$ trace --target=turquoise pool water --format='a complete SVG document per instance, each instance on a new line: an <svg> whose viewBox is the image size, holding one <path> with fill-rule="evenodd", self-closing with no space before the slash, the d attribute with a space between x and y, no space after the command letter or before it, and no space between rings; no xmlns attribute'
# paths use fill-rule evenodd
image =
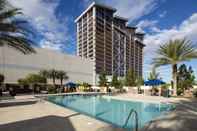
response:
<svg viewBox="0 0 197 131"><path fill-rule="evenodd" d="M134 117L131 117L127 125L125 127L125 122L128 116L131 109L133 109L137 111L139 120L139 126L143 128L144 124L166 112L173 110L173 106L168 104L159 104L143 102L131 101L126 101L107 98L108 97L97 95L98 96L92 95L63 95L61 96L50 96L46 99L51 102L67 108L69 108L83 114L85 114L95 118L109 123L119 127L128 128L133 128L134 126L134 120L131 122Z"/></svg>

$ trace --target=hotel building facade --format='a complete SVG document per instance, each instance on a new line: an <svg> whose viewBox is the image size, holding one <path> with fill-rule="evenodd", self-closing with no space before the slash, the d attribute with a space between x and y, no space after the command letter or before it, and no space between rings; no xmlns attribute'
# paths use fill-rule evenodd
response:
<svg viewBox="0 0 197 131"><path fill-rule="evenodd" d="M136 33L136 27L127 26L128 19L123 18L119 16L114 15L116 11L116 9L105 5L96 3L94 1L75 21L77 28L77 55L83 58L87 58L93 60L93 83L98 83L98 77L101 72L105 72L109 77L115 74L120 77L124 77L129 69L133 70L138 77L142 77L143 53L143 49L145 45L143 43L144 34Z"/></svg>

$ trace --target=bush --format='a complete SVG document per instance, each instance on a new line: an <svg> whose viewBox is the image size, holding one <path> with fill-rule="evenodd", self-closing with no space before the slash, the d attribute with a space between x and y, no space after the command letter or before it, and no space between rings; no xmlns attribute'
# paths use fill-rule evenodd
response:
<svg viewBox="0 0 197 131"><path fill-rule="evenodd" d="M9 94L12 96L16 96L16 92L15 89L11 88L9 90Z"/></svg>
<svg viewBox="0 0 197 131"><path fill-rule="evenodd" d="M0 74L0 83L3 83L5 78L4 75Z"/></svg>
<svg viewBox="0 0 197 131"><path fill-rule="evenodd" d="M53 94L57 93L56 87L53 85L48 85L48 92L49 94Z"/></svg>
<svg viewBox="0 0 197 131"><path fill-rule="evenodd" d="M104 87L107 86L107 81L108 81L106 77L106 73L104 72L102 72L99 76L99 85L100 87Z"/></svg>
<svg viewBox="0 0 197 131"><path fill-rule="evenodd" d="M42 75L34 74L30 74L25 78L23 79L19 79L18 82L20 84L25 85L28 84L26 85L31 84L42 83L46 83L47 82L46 78L41 76Z"/></svg>
<svg viewBox="0 0 197 131"><path fill-rule="evenodd" d="M193 92L194 97L197 97L197 89L194 89Z"/></svg>
<svg viewBox="0 0 197 131"><path fill-rule="evenodd" d="M83 91L85 92L89 92L90 90L91 85L89 83L83 82L81 86L83 87Z"/></svg>
<svg viewBox="0 0 197 131"><path fill-rule="evenodd" d="M184 91L182 88L178 88L177 90L177 94L178 96L183 95Z"/></svg>
<svg viewBox="0 0 197 131"><path fill-rule="evenodd" d="M0 74L0 96L2 96L2 82L3 84L5 77L4 79L4 75Z"/></svg>

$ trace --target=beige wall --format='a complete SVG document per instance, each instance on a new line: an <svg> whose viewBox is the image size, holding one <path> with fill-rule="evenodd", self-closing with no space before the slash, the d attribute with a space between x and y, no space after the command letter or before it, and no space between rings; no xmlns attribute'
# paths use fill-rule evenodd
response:
<svg viewBox="0 0 197 131"><path fill-rule="evenodd" d="M91 60L87 59L83 59L79 57L62 53L55 51L54 51L47 49L36 48L37 53L36 54L24 55L21 53L11 48L5 47L0 47L0 73L3 73L5 76L5 82L13 83L17 82L18 79L24 77L30 73L38 73L40 70L45 69L53 69L62 70L66 71L69 77L68 81L79 82L87 82L91 84L92 84L93 80L93 63ZM58 79L56 83L59 83ZM49 80L50 84L51 80Z"/></svg>

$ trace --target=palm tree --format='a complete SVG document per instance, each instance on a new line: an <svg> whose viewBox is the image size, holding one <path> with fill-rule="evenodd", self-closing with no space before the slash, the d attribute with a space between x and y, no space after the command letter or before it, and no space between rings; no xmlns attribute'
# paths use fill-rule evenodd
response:
<svg viewBox="0 0 197 131"><path fill-rule="evenodd" d="M53 80L53 85L55 85L55 81L57 77L58 79L58 71L54 70L56 69L52 69L48 71L48 75L50 76L47 76Z"/></svg>
<svg viewBox="0 0 197 131"><path fill-rule="evenodd" d="M2 96L2 85L4 81L5 78L3 74L0 74L0 96Z"/></svg>
<svg viewBox="0 0 197 131"><path fill-rule="evenodd" d="M156 72L155 66L152 70L152 72L150 72L148 80L149 79L150 80L159 79L159 76L160 74Z"/></svg>
<svg viewBox="0 0 197 131"><path fill-rule="evenodd" d="M175 40L171 40L167 43L162 45L161 44L159 48L157 51L157 57L153 59L153 64L157 67L165 65L172 65L172 69L173 85L174 91L173 93L175 97L177 94L177 67L179 63L185 61L189 61L189 60L197 58L197 49L196 45L193 45L189 40L183 39L177 39Z"/></svg>
<svg viewBox="0 0 197 131"><path fill-rule="evenodd" d="M67 73L65 71L59 70L61 71L57 71L57 76L59 80L60 78L61 87L63 84L63 80L67 80L68 78Z"/></svg>
<svg viewBox="0 0 197 131"><path fill-rule="evenodd" d="M35 53L35 51L33 47L31 45L35 43L28 38L32 35L32 32L29 30L28 23L27 21L15 18L17 17L17 16L22 14L21 10L17 8L12 8L8 2L6 1L8 0L0 0L0 47L6 45L15 49L25 54L34 53Z"/></svg>
<svg viewBox="0 0 197 131"><path fill-rule="evenodd" d="M49 71L47 70L42 70L38 73L43 77L48 78L49 76Z"/></svg>

